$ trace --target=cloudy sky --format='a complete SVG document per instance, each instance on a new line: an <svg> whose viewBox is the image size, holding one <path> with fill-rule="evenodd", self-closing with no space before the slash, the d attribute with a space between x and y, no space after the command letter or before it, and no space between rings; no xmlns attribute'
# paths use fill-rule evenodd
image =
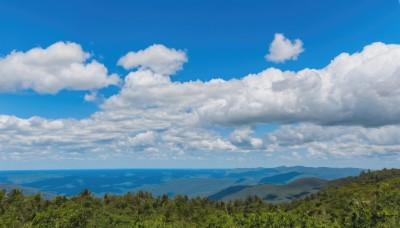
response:
<svg viewBox="0 0 400 228"><path fill-rule="evenodd" d="M294 165L369 168L400 167L400 3L396 0L337 0L315 1L278 0L258 1L213 0L84 1L72 0L60 2L45 0L33 1L3 0L0 6L0 169L143 168L209 168L290 166Z"/></svg>

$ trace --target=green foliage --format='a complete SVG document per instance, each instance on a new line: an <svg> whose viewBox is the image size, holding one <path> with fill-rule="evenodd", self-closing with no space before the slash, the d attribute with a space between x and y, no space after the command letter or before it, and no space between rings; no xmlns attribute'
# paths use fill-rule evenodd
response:
<svg viewBox="0 0 400 228"><path fill-rule="evenodd" d="M360 176L336 180L329 183L329 187L304 199L296 199L289 203L273 204L264 203L258 196L249 196L243 200L239 199L227 202L217 201L211 201L207 198L191 198L179 195L171 199L166 195L155 197L146 192L128 193L122 196L106 194L103 198L96 198L90 191L86 189L76 196L68 198L59 196L51 200L46 200L39 194L28 196L24 196L21 190L16 189L9 192L0 191L0 227L164 227L400 227L400 170L392 169L384 171L364 172Z"/></svg>

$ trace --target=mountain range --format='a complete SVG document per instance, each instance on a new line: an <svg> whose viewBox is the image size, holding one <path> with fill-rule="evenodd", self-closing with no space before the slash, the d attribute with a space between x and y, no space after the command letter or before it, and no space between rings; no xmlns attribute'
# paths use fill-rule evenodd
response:
<svg viewBox="0 0 400 228"><path fill-rule="evenodd" d="M328 180L358 175L362 170L357 168L332 168L320 167L316 168L299 166L293 167L286 167L282 166L273 168L251 168L229 169L131 169L109 170L51 170L29 171L0 171L0 189L10 190L14 188L20 188L27 196L41 191L45 198L53 198L58 195L63 196L72 196L78 194L85 189L89 189L97 196L102 197L105 193L116 194L123 194L130 192L146 191L151 193L155 196L167 195L171 197L178 195L186 195L190 197L210 197L211 199L226 200L245 197L250 194L256 194L266 201L277 202L285 201L305 196L318 191L326 186Z"/></svg>

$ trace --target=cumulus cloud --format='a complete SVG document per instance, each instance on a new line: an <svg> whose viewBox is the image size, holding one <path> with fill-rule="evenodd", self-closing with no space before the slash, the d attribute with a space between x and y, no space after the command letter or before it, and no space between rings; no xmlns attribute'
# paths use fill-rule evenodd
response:
<svg viewBox="0 0 400 228"><path fill-rule="evenodd" d="M274 37L274 39L270 45L269 49L269 53L265 56L266 61L271 61L277 63L285 62L287 60L297 60L299 54L303 52L304 50L302 40L298 39L291 41L284 36L284 35L280 33L276 33Z"/></svg>
<svg viewBox="0 0 400 228"><path fill-rule="evenodd" d="M300 125L286 125L273 132L266 134L265 139L269 145L274 145L281 150L297 150L301 149L306 150L309 156L316 156L325 157L329 156L342 157L384 156L388 156L399 155L400 141L397 136L400 132L400 126L384 126L377 128L366 128L358 126L319 126L311 124L302 124Z"/></svg>
<svg viewBox="0 0 400 228"><path fill-rule="evenodd" d="M183 119L187 118L191 121L229 126L237 126L249 124L270 123L277 123L281 124L301 122L311 122L321 125L361 125L367 127L387 125L400 123L400 107L393 105L399 102L400 98L400 45L388 45L381 43L375 43L365 47L362 52L352 54L342 53L323 69L305 69L297 72L287 71L271 68L257 74L252 74L240 79L233 79L229 80L215 79L205 82L200 81L182 82L172 82L169 77L146 70L141 70L129 73L126 77L124 86L118 94L105 101L102 107L108 110L130 110L135 109L163 113L170 119L177 117Z"/></svg>
<svg viewBox="0 0 400 228"><path fill-rule="evenodd" d="M227 140L223 138L216 133L202 128L188 128L176 121L177 124L161 132L157 125L146 122L140 124L141 120L133 121L138 117L134 114L133 118L123 120L109 119L102 116L95 116L89 119L77 120L71 119L49 120L38 117L24 119L13 116L0 115L0 156L4 159L24 160L39 159L74 159L82 157L88 158L125 156L129 155L140 156L147 159L169 159L173 157L187 157L193 152L216 151L237 151L238 149Z"/></svg>
<svg viewBox="0 0 400 228"><path fill-rule="evenodd" d="M352 54L343 53L322 69L305 69L297 72L287 71L271 68L257 74L248 75L240 79L181 82L173 82L165 72L157 72L149 68L139 68L129 73L125 78L119 93L104 100L99 111L88 118L80 120L69 119L51 120L36 117L25 119L9 116L0 116L0 157L13 159L32 156L36 151L58 159L78 154L96 154L107 157L127 154L154 159L167 159L173 157L198 157L206 153L263 151L267 153L288 153L301 160L304 150L308 156L326 157L399 156L400 142L396 136L400 134L400 108L396 106L400 101L400 45L389 45L381 43L375 43L365 47L361 52ZM253 131L252 127L265 123L274 123L283 124L280 128L261 136ZM232 132L223 134L213 127L228 129Z"/></svg>
<svg viewBox="0 0 400 228"><path fill-rule="evenodd" d="M84 96L84 100L88 102L93 102L97 100L98 99L98 95L96 90L92 91Z"/></svg>
<svg viewBox="0 0 400 228"><path fill-rule="evenodd" d="M46 48L34 48L26 52L14 51L0 60L0 92L16 92L30 89L42 94L55 94L62 90L86 90L103 88L112 85L117 85L119 81L119 77L114 74L109 75L105 66L94 60L87 62L90 57L88 53L83 51L79 44L68 42L58 42Z"/></svg>
<svg viewBox="0 0 400 228"><path fill-rule="evenodd" d="M181 50L177 50L172 48L168 48L163 45L155 44L145 49L135 52L130 52L125 55L118 60L118 65L122 66L126 69L132 69L137 68L140 70L144 70L149 69L158 74L171 75L182 69L183 64L188 61L187 57L185 52Z"/></svg>
<svg viewBox="0 0 400 228"><path fill-rule="evenodd" d="M249 149L251 150L256 149L260 149L263 145L263 143L262 139L251 136L255 133L248 127L242 127L233 131L229 137L231 143L238 146L238 148Z"/></svg>

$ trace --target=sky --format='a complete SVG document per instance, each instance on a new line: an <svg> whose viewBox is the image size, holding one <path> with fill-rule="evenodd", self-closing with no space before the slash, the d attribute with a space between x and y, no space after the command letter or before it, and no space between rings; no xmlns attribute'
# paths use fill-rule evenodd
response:
<svg viewBox="0 0 400 228"><path fill-rule="evenodd" d="M377 168L400 166L400 2L396 0L334 0L318 1L304 0L228 1L194 0L98 1L0 0L0 170L39 169L146 168L224 168L292 166L296 165L313 166Z"/></svg>

